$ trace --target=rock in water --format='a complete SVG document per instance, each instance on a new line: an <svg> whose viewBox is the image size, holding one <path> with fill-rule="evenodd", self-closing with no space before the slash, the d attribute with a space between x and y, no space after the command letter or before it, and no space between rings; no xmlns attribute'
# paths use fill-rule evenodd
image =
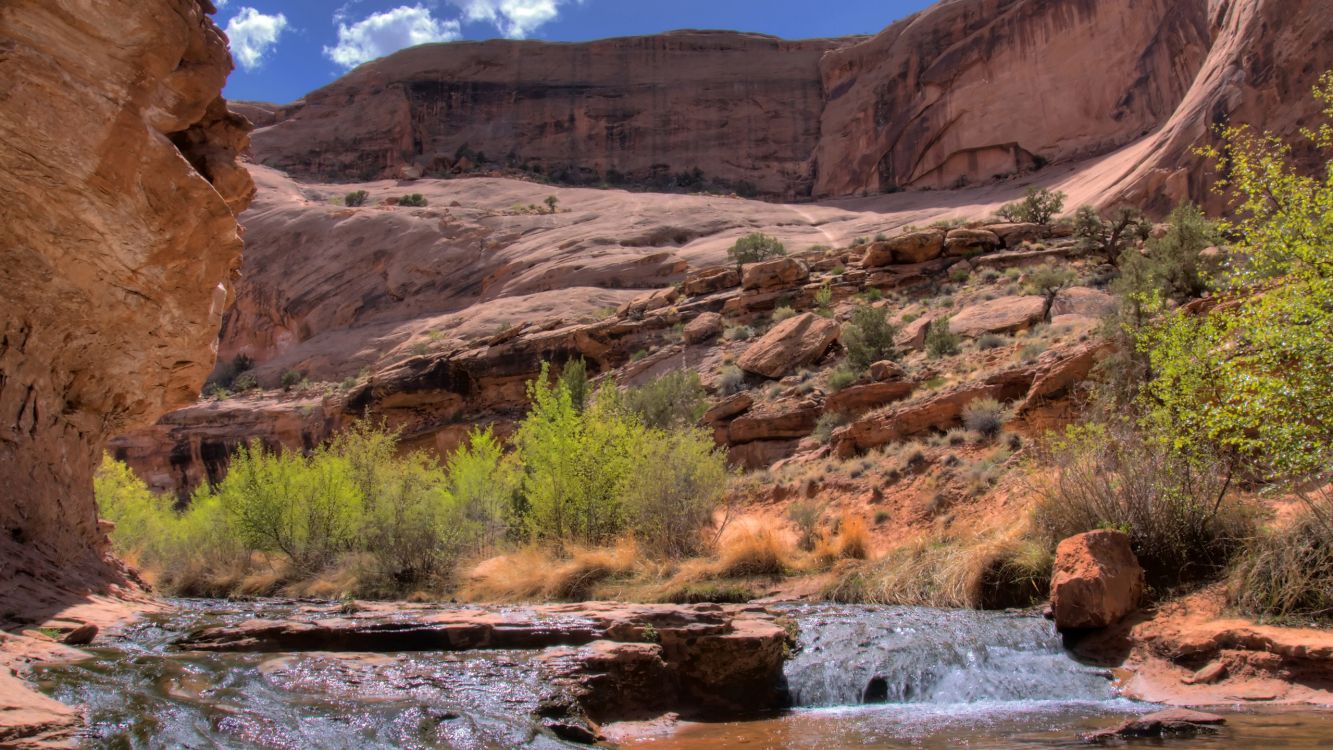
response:
<svg viewBox="0 0 1333 750"><path fill-rule="evenodd" d="M0 531L0 611L20 612L62 585L82 592L124 580L105 554L90 482L108 432L149 423L167 410L192 403L214 362L213 347L243 247L234 215L249 205L253 184L235 158L247 145L248 122L230 113L219 94L232 67L225 37L209 17L214 7L206 0L143 0L94 4L75 0L8 0L0 18L0 191L5 203L0 242L0 426Z"/></svg>
<svg viewBox="0 0 1333 750"><path fill-rule="evenodd" d="M1187 709L1175 708L1157 712L1124 722L1116 728L1082 735L1080 739L1089 744L1105 744L1134 739L1187 738L1205 734L1215 734L1226 721L1222 716Z"/></svg>
<svg viewBox="0 0 1333 750"><path fill-rule="evenodd" d="M1099 530L1064 539L1057 547L1051 587L1051 602L1057 628L1062 631L1102 628L1114 624L1138 607L1144 588L1144 572L1131 548L1128 536L1118 531Z"/></svg>

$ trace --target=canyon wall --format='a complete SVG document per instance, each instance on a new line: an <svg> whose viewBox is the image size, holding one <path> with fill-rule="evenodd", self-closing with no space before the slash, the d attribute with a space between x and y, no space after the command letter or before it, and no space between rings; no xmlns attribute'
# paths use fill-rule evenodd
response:
<svg viewBox="0 0 1333 750"><path fill-rule="evenodd" d="M1106 203L1128 195L1141 202L1166 204L1155 191L1171 188L1171 200L1208 197L1192 147L1208 139L1210 127L1231 118L1291 134L1318 111L1308 94L1318 74L1333 65L1333 20L1321 0L945 0L868 38L795 42L728 32L688 32L577 44L500 41L423 46L370 63L288 107L246 104L263 127L255 136L256 159L301 177L349 181L402 176L441 176L486 165L536 172L563 182L608 181L652 187L697 169L723 187L747 183L768 196L833 198L910 189L953 188L1023 174L1049 164L1078 163L1140 145L1131 157L1101 171L1092 201ZM1194 176L1168 178L1183 167Z"/></svg>
<svg viewBox="0 0 1333 750"><path fill-rule="evenodd" d="M89 3L76 0L9 0L0 6L0 190L5 199L0 234L0 528L0 619L32 616L64 586L68 595L122 581L105 548L90 484L106 436L153 421L165 411L193 402L214 361L213 345L240 262L242 244L235 217L253 196L252 181L235 159L246 146L248 122L229 113L219 94L232 67L226 38L209 17L215 10L209 0L137 0L131 3Z"/></svg>
<svg viewBox="0 0 1333 750"><path fill-rule="evenodd" d="M306 177L366 180L412 173L438 176L462 162L492 161L573 181L608 179L649 183L699 168L706 178L733 185L748 182L763 192L781 195L808 194L812 179L809 157L818 138L821 99L819 57L837 43L821 40L790 42L760 35L726 32L677 32L669 34L574 44L497 40L420 46L365 65L278 113L279 120L255 140L255 160Z"/></svg>

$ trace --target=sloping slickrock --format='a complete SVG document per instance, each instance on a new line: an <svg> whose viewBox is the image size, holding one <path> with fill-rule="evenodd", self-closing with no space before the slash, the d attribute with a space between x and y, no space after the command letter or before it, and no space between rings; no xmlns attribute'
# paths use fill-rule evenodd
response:
<svg viewBox="0 0 1333 750"><path fill-rule="evenodd" d="M809 269L803 261L793 258L779 258L772 260L746 265L743 270L742 288L746 290L767 290L777 288L788 288L804 282L809 278Z"/></svg>
<svg viewBox="0 0 1333 750"><path fill-rule="evenodd" d="M733 420L728 427L728 441L733 444L747 443L758 440L772 440L804 437L812 433L822 412L820 408L809 401L798 403L779 403L760 410L751 411Z"/></svg>
<svg viewBox="0 0 1333 750"><path fill-rule="evenodd" d="M0 666L0 748L75 748L76 731L81 722L81 711L29 689L6 668Z"/></svg>
<svg viewBox="0 0 1333 750"><path fill-rule="evenodd" d="M912 394L916 384L899 380L873 383L848 387L831 395L826 399L825 406L826 411L852 416L904 399Z"/></svg>
<svg viewBox="0 0 1333 750"><path fill-rule="evenodd" d="M1044 300L1037 296L1007 296L966 306L950 319L949 326L952 332L959 335L974 338L986 333L1012 333L1028 328L1042 320L1044 309Z"/></svg>
<svg viewBox="0 0 1333 750"><path fill-rule="evenodd" d="M94 502L91 480L109 431L148 424L167 410L192 403L212 366L217 332L240 261L242 246L235 215L249 204L254 187L236 157L247 145L247 122L229 113L219 94L231 69L226 38L209 17L214 7L205 0L143 0L130 3L89 3L70 0L9 0L0 11L0 192L6 203L0 229L0 456L0 530L0 610L42 617L44 593L68 584L72 597L127 581L107 553Z"/></svg>
<svg viewBox="0 0 1333 750"><path fill-rule="evenodd" d="M1057 546L1051 582L1051 601L1056 627L1063 631L1102 628L1115 624L1138 607L1144 592L1144 572L1131 548L1129 537L1120 531L1100 530L1077 535L1064 540Z"/></svg>
<svg viewBox="0 0 1333 750"><path fill-rule="evenodd" d="M781 378L796 368L816 361L824 355L841 334L838 322L810 313L805 313L781 322L746 350L737 360L737 365L743 370L773 379Z"/></svg>

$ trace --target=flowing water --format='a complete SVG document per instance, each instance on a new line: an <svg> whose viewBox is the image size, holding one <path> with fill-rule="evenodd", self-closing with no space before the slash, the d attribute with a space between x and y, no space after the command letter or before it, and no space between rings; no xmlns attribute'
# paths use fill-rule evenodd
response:
<svg viewBox="0 0 1333 750"><path fill-rule="evenodd" d="M533 651L357 654L270 654L182 652L172 644L194 628L260 617L333 617L288 601L255 603L181 602L179 611L146 619L81 663L43 668L37 675L42 689L62 701L87 706L90 729L84 745L95 748L487 748L565 749L579 746L561 740L531 719L551 695L531 664ZM779 750L859 748L1078 748L1077 733L1106 727L1155 708L1117 698L1108 672L1070 659L1047 621L1029 615L907 608L819 605L786 607L784 613L800 625L799 643L786 667L786 681L793 709L779 716L728 723L682 725L676 732L628 739L627 745L665 750L697 750L736 747ZM1219 736L1186 741L1184 745L1214 748L1333 748L1333 713L1268 711L1235 713Z"/></svg>

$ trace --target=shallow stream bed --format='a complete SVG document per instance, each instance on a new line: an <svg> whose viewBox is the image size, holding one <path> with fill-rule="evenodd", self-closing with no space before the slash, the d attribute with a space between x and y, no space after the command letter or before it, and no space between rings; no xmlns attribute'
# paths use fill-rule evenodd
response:
<svg viewBox="0 0 1333 750"><path fill-rule="evenodd" d="M87 707L86 748L449 748L578 748L534 719L553 695L533 663L538 650L416 651L385 653L209 653L182 650L175 644L200 627L243 622L257 617L318 619L339 616L335 608L280 601L245 603L182 601L175 612L153 616L108 639L84 662L42 668L35 674L41 688L58 700ZM914 608L811 605L776 608L799 626L799 641L785 667L785 689L793 709L779 715L722 723L683 723L672 732L648 731L622 739L627 746L665 750L697 750L734 747L781 750L860 748L1079 748L1078 733L1105 728L1157 708L1119 698L1107 671L1072 660L1047 621L1029 614L944 611ZM1175 741L1182 747L1235 748L1333 748L1333 712L1273 709L1227 711L1228 723L1217 736Z"/></svg>

